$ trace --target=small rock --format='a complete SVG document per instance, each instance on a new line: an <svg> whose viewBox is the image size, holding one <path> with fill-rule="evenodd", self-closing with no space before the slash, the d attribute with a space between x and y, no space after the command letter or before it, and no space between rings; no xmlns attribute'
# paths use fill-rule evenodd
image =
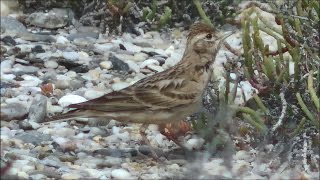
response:
<svg viewBox="0 0 320 180"><path fill-rule="evenodd" d="M51 61L46 61L45 60L44 65L46 68L50 68L54 69L58 67L58 63L56 61L52 61L50 60Z"/></svg>
<svg viewBox="0 0 320 180"><path fill-rule="evenodd" d="M56 43L59 44L69 44L70 43L68 39L63 36L58 36L56 40Z"/></svg>
<svg viewBox="0 0 320 180"><path fill-rule="evenodd" d="M71 85L70 80L57 80L55 83L55 88L63 90L66 89L70 88L70 83Z"/></svg>
<svg viewBox="0 0 320 180"><path fill-rule="evenodd" d="M26 20L28 22L33 25L40 27L51 29L60 28L65 26L70 23L73 18L73 12L69 9L61 9L55 8L53 9L47 13L38 12L30 14Z"/></svg>
<svg viewBox="0 0 320 180"><path fill-rule="evenodd" d="M93 51L97 53L102 54L109 52L113 50L116 50L117 49L113 43L107 43L105 44L94 44L94 46Z"/></svg>
<svg viewBox="0 0 320 180"><path fill-rule="evenodd" d="M249 152L242 150L239 151L238 150L234 157L234 159L239 160L244 160L248 162L252 161L254 159L250 154Z"/></svg>
<svg viewBox="0 0 320 180"><path fill-rule="evenodd" d="M142 48L133 44L129 42L124 42L122 43L125 48L126 49L128 50L126 51L133 53L137 53L141 52Z"/></svg>
<svg viewBox="0 0 320 180"><path fill-rule="evenodd" d="M131 175L127 170L123 169L114 169L113 171L112 169L111 175L113 178L118 179L132 179L132 176Z"/></svg>
<svg viewBox="0 0 320 180"><path fill-rule="evenodd" d="M1 114L1 120L10 120L21 119L27 115L28 111L27 107L19 103L13 103L11 104L5 105L1 105L1 110L0 108Z"/></svg>
<svg viewBox="0 0 320 180"><path fill-rule="evenodd" d="M128 60L126 62L130 68L132 70L137 73L141 72L140 71L140 69L139 65L137 65L134 61Z"/></svg>
<svg viewBox="0 0 320 180"><path fill-rule="evenodd" d="M157 72L161 72L165 70L160 66L152 64L151 64L147 66L149 67L148 68L152 70Z"/></svg>
<svg viewBox="0 0 320 180"><path fill-rule="evenodd" d="M144 68L151 64L155 65L159 65L160 64L157 60L153 59L148 59L146 60L142 63L140 64L140 68Z"/></svg>
<svg viewBox="0 0 320 180"><path fill-rule="evenodd" d="M11 81L15 79L17 77L13 74L1 74L1 80L4 81Z"/></svg>
<svg viewBox="0 0 320 180"><path fill-rule="evenodd" d="M2 62L1 60L0 68L1 66L0 70L1 74L10 73L11 73L12 69L13 61L11 60L3 60Z"/></svg>
<svg viewBox="0 0 320 180"><path fill-rule="evenodd" d="M42 79L41 81L38 77L34 76L27 75L23 75L22 77L24 80L19 83L21 85L19 86L26 87L36 87L40 84L42 83Z"/></svg>
<svg viewBox="0 0 320 180"><path fill-rule="evenodd" d="M182 58L182 54L174 53L172 53L170 57L166 59L165 64L163 66L166 68L168 68L173 66L179 62Z"/></svg>
<svg viewBox="0 0 320 180"><path fill-rule="evenodd" d="M33 144L37 146L37 145L41 145L42 142L46 141L50 141L52 140L50 135L41 133L37 131L33 130L34 131L23 132L15 135L14 138L20 139L21 140L25 142L25 143L29 143Z"/></svg>
<svg viewBox="0 0 320 180"><path fill-rule="evenodd" d="M138 45L136 46L147 47L152 47L151 41L147 39L141 38L136 38L133 40L133 44Z"/></svg>
<svg viewBox="0 0 320 180"><path fill-rule="evenodd" d="M35 47L31 49L31 52L36 53L44 53L45 51L42 47L41 45L36 45Z"/></svg>
<svg viewBox="0 0 320 180"><path fill-rule="evenodd" d="M22 129L26 131L29 130L33 130L34 129L30 123L28 121L24 120L23 121L19 121L18 124L19 125L19 129Z"/></svg>
<svg viewBox="0 0 320 180"><path fill-rule="evenodd" d="M1 41L5 43L4 44L11 46L15 46L16 44L15 40L10 36L6 36L2 38L1 37Z"/></svg>
<svg viewBox="0 0 320 180"><path fill-rule="evenodd" d="M104 95L104 92L93 90L87 90L84 95L85 98L91 100L89 99L94 99Z"/></svg>
<svg viewBox="0 0 320 180"><path fill-rule="evenodd" d="M62 175L61 178L67 180L71 180L83 178L81 177L83 176L77 173L66 173Z"/></svg>
<svg viewBox="0 0 320 180"><path fill-rule="evenodd" d="M84 97L76 95L67 95L63 96L63 97L59 99L58 104L62 106L63 107L65 107L71 104L74 104L84 102L88 100L84 98Z"/></svg>
<svg viewBox="0 0 320 180"><path fill-rule="evenodd" d="M62 55L65 59L69 60L74 61L78 60L80 55L78 54L80 53L76 52L72 51L74 52L63 52Z"/></svg>
<svg viewBox="0 0 320 180"><path fill-rule="evenodd" d="M19 64L15 64L13 68L13 72L17 75L27 74L31 74L36 73L39 69L38 67L30 66L26 66Z"/></svg>
<svg viewBox="0 0 320 180"><path fill-rule="evenodd" d="M76 39L88 39L86 38L98 39L99 35L99 33L91 32L82 32L80 33L76 33L70 34L67 38L68 40L73 41Z"/></svg>
<svg viewBox="0 0 320 180"><path fill-rule="evenodd" d="M28 119L31 121L37 122L39 123L44 121L47 111L47 97L43 95L39 94L37 94L34 98L30 107L29 112Z"/></svg>
<svg viewBox="0 0 320 180"><path fill-rule="evenodd" d="M123 82L120 82L112 84L111 88L115 91L118 91L125 88L129 86L130 84Z"/></svg>
<svg viewBox="0 0 320 180"><path fill-rule="evenodd" d="M130 69L128 64L119 59L115 56L112 54L111 53L109 59L112 63L113 67L112 69L120 71L128 72L129 70Z"/></svg>
<svg viewBox="0 0 320 180"><path fill-rule="evenodd" d="M2 56L7 52L7 48L1 45L0 48L0 56Z"/></svg>
<svg viewBox="0 0 320 180"><path fill-rule="evenodd" d="M104 61L100 63L100 66L103 68L108 70L112 68L112 62L108 61Z"/></svg>

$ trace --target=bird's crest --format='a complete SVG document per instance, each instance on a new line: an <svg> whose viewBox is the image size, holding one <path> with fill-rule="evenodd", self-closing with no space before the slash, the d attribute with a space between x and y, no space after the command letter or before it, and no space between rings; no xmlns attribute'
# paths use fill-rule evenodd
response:
<svg viewBox="0 0 320 180"><path fill-rule="evenodd" d="M193 24L190 28L189 34L188 35L188 39L191 39L196 35L200 33L214 33L215 31L215 29L211 26L202 22L200 22Z"/></svg>

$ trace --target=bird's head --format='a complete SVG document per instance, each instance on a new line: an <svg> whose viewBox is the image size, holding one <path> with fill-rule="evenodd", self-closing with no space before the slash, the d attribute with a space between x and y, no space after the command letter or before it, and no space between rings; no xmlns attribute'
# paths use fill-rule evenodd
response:
<svg viewBox="0 0 320 180"><path fill-rule="evenodd" d="M211 56L215 56L215 55L219 49L223 41L226 37L230 36L230 32L229 34L225 34L216 30L211 26L204 23L195 23L195 24L191 26L187 41L187 49L188 51L192 51L198 54L205 54Z"/></svg>

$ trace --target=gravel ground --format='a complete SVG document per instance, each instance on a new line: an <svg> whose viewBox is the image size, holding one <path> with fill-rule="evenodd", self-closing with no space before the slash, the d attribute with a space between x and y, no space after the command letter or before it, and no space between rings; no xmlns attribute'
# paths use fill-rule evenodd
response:
<svg viewBox="0 0 320 180"><path fill-rule="evenodd" d="M318 179L318 168L312 168L304 162L297 163L283 162L279 156L268 157L266 152L271 151L275 148L272 144L266 144L263 151L250 146L251 137L232 137L235 144L239 141L244 141L248 143L248 148L228 153L226 158L211 154L204 150L187 151L180 148L160 134L156 125L151 125L147 128L146 133L152 148L145 144L139 132L140 124L124 124L112 120L107 124L99 126L89 126L86 121L56 122L43 124L44 116L63 112L66 105L89 100L110 92L119 90L128 86L143 78L171 67L181 59L186 41L186 32L175 29L167 33L151 32L145 32L137 26L137 31L141 32L141 36L125 33L120 36L110 36L100 33L93 27L81 27L68 26L69 19L60 17L65 11L56 11L48 16L41 14L34 14L26 15L28 23L35 25L26 27L14 18L20 16L12 13L10 17L1 17L1 166L4 170L6 163L10 169L6 171L6 178L39 179L46 179L50 178L63 179L172 179L180 178L205 179ZM225 49L220 49L215 64L215 75L220 87L224 85L224 73L222 64L227 61L226 56L231 57L236 56ZM189 149L198 149L202 144L202 139L194 135L185 140L185 146ZM226 39L232 48L241 51L241 36L239 32ZM248 99L254 90L249 83L244 81L239 91L244 92ZM262 33L263 40L270 45L270 49L276 48L276 40ZM45 35L52 27L57 28L55 35ZM158 159L151 157L151 150L157 153ZM237 97L236 103L243 104L243 98ZM310 158L319 159L319 155L315 154ZM38 21L39 17L44 17L43 21ZM298 153L302 156L306 153L302 151ZM29 32L40 33L36 35Z"/></svg>

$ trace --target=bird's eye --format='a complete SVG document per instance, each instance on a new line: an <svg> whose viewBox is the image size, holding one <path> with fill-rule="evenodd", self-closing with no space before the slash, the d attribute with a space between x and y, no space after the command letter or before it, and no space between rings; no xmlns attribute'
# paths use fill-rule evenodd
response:
<svg viewBox="0 0 320 180"><path fill-rule="evenodd" d="M212 38L212 34L207 34L206 37L207 39L211 39Z"/></svg>

